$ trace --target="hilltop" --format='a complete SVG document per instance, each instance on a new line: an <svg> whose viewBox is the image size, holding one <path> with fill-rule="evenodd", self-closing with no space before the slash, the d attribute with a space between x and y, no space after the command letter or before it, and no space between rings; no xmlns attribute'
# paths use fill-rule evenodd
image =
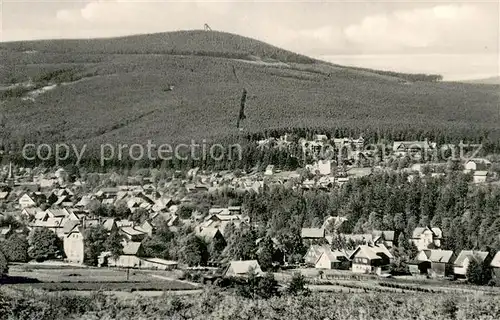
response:
<svg viewBox="0 0 500 320"><path fill-rule="evenodd" d="M2 88L3 130L7 140L26 142L83 142L92 143L112 142L145 143L149 138L159 143L197 139L212 139L237 134L236 123L242 86L248 89L245 132L261 132L269 128L344 127L365 130L428 130L432 128L445 131L461 132L474 128L490 130L499 127L498 87L472 84L425 81L414 81L425 77L339 66L313 59L278 48L256 40L231 34L211 31L182 31L176 32L90 40L53 40L0 43L0 84ZM241 82L237 81L232 71L233 65Z"/></svg>

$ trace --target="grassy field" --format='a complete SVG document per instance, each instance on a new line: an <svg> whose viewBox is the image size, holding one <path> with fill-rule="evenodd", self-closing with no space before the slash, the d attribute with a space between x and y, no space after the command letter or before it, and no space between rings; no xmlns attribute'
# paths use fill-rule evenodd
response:
<svg viewBox="0 0 500 320"><path fill-rule="evenodd" d="M4 98L2 102L3 130L8 141L41 143L70 142L94 145L102 143L146 143L149 138L156 144L218 138L237 134L236 122L242 85L248 89L246 132L260 132L269 128L312 127L333 127L420 129L440 128L446 131L462 132L473 128L496 129L500 120L498 105L500 94L498 86L439 82L405 82L403 76L337 66L309 59L254 40L230 34L192 31L194 32L156 34L113 39L42 41L7 43L0 44L0 82L6 86L32 79L36 88L55 82L61 84L35 97L33 102L19 97ZM285 62L285 66L246 62L257 60ZM231 69L234 65L241 83L237 82ZM173 91L164 90L171 85L175 86Z"/></svg>
<svg viewBox="0 0 500 320"><path fill-rule="evenodd" d="M97 293L83 296L72 293L53 293L37 290L26 290L17 288L0 288L0 313L6 319L126 319L281 319L361 319L372 320L421 319L470 320L474 319L489 320L496 320L500 314L500 308L497 302L497 297L449 294L433 295L418 293L366 293L344 292L314 293L308 297L298 296L285 296L266 300L248 299L211 289L194 296L184 296L164 295L157 297L124 296L118 297Z"/></svg>
<svg viewBox="0 0 500 320"><path fill-rule="evenodd" d="M44 267L40 268L28 265L18 265L10 268L9 273L9 277L6 286L23 287L28 287L36 289L42 289L50 291L96 291L100 290L109 291L159 291L182 290L192 290L197 288L185 282L175 281L173 272L153 271L148 272L135 270L130 270L128 280L126 270L98 268L58 268L54 267L48 268ZM160 277L153 276L158 274Z"/></svg>

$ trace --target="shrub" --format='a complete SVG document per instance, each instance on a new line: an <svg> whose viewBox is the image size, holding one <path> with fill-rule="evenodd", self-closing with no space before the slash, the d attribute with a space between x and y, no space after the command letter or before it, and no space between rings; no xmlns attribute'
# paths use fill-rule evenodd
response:
<svg viewBox="0 0 500 320"><path fill-rule="evenodd" d="M3 253L1 251L0 254L0 279L8 273L8 263L7 259Z"/></svg>

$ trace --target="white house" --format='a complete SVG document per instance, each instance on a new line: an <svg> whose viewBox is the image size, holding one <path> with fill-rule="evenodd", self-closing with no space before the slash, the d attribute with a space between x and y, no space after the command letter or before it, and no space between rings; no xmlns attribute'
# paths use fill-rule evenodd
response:
<svg viewBox="0 0 500 320"><path fill-rule="evenodd" d="M258 275L262 275L263 273L257 260L245 260L243 261L231 261L229 266L225 273L225 276L246 276L250 270L251 270L255 271Z"/></svg>
<svg viewBox="0 0 500 320"><path fill-rule="evenodd" d="M462 250L456 259L454 263L454 274L459 277L466 277L467 270L470 263L472 259L476 259L477 261L482 262L488 258L489 252L482 251L466 250Z"/></svg>
<svg viewBox="0 0 500 320"><path fill-rule="evenodd" d="M348 269L350 264L348 259L346 255L342 252L337 250L333 251L328 248L320 255L315 264L315 269Z"/></svg>
<svg viewBox="0 0 500 320"><path fill-rule="evenodd" d="M481 158L474 158L476 159L471 159L466 162L464 166L464 169L468 171L485 170L487 170L491 164L491 162L489 160Z"/></svg>
<svg viewBox="0 0 500 320"><path fill-rule="evenodd" d="M419 251L422 250L428 249L431 245L437 248L441 246L442 232L440 228L418 227L414 229L411 241L412 241Z"/></svg>
<svg viewBox="0 0 500 320"><path fill-rule="evenodd" d="M477 184L479 183L483 183L487 182L488 175L488 171L478 170L479 171L474 171L473 176L473 182Z"/></svg>
<svg viewBox="0 0 500 320"><path fill-rule="evenodd" d="M27 208L36 206L36 203L34 199L27 194L24 194L24 195L20 197L19 201L18 201L21 208Z"/></svg>

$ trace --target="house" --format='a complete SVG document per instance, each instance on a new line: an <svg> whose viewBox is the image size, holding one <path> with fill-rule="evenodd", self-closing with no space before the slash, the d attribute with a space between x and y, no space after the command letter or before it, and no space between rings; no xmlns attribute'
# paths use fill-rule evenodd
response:
<svg viewBox="0 0 500 320"><path fill-rule="evenodd" d="M350 266L350 262L345 253L338 250L333 251L328 248L323 251L315 263L315 269L333 269L348 270Z"/></svg>
<svg viewBox="0 0 500 320"><path fill-rule="evenodd" d="M491 164L490 160L479 158L475 158L467 161L464 166L464 169L468 171L472 171L481 170L486 171L490 168Z"/></svg>
<svg viewBox="0 0 500 320"><path fill-rule="evenodd" d="M340 234L339 236L342 238L347 242L351 242L357 244L371 244L374 242L373 235L371 234Z"/></svg>
<svg viewBox="0 0 500 320"><path fill-rule="evenodd" d="M500 280L500 251L496 253L491 262L490 265L492 269L493 277L497 279L498 280Z"/></svg>
<svg viewBox="0 0 500 320"><path fill-rule="evenodd" d="M141 262L140 267L144 269L163 270L173 270L178 268L178 262L176 261L172 261L159 258L141 258Z"/></svg>
<svg viewBox="0 0 500 320"><path fill-rule="evenodd" d="M382 243L378 245L361 245L356 248L349 258L352 262L352 272L357 273L365 273L376 274L380 275L388 272L390 263L393 258L392 254L389 251Z"/></svg>
<svg viewBox="0 0 500 320"><path fill-rule="evenodd" d="M10 193L9 191L2 191L4 192L0 192L0 202L8 201L7 200Z"/></svg>
<svg viewBox="0 0 500 320"><path fill-rule="evenodd" d="M236 277L247 276L250 271L252 270L258 275L263 275L263 273L257 260L244 260L242 261L231 261L229 266L224 274L225 277Z"/></svg>
<svg viewBox="0 0 500 320"><path fill-rule="evenodd" d="M301 231L301 238L304 239L312 239L317 240L326 238L325 237L325 229L321 228L302 228Z"/></svg>
<svg viewBox="0 0 500 320"><path fill-rule="evenodd" d="M118 228L116 221L114 218L111 218L107 219L102 222L102 226L109 232L111 232L117 230Z"/></svg>
<svg viewBox="0 0 500 320"><path fill-rule="evenodd" d="M453 272L453 264L456 257L453 251L449 250L431 250L427 249L425 250L421 250L417 255L414 261L418 262L419 269L418 273L422 274L426 274L433 278L440 278L450 276ZM413 275L417 273L416 269L410 265L410 271Z"/></svg>
<svg viewBox="0 0 500 320"><path fill-rule="evenodd" d="M488 176L488 171L484 171L480 170L482 171L474 171L473 174L473 182L477 184L479 183L483 183L487 182Z"/></svg>
<svg viewBox="0 0 500 320"><path fill-rule="evenodd" d="M37 205L36 202L33 197L27 194L24 194L24 195L20 197L18 201L21 208L25 208L34 207Z"/></svg>
<svg viewBox="0 0 500 320"><path fill-rule="evenodd" d="M436 144L434 143L429 143L427 139L423 141L394 141L393 146L393 153L397 156L404 156L408 155L411 156L415 156L421 153L426 153L428 154L431 150L435 148Z"/></svg>
<svg viewBox="0 0 500 320"><path fill-rule="evenodd" d="M43 213L43 216L47 215L46 214L41 208L35 207L28 207L30 208L26 208L22 209L21 213L21 217L26 218L24 219L29 220L32 218L36 219L37 215L38 214ZM37 216L40 217L40 215Z"/></svg>
<svg viewBox="0 0 500 320"><path fill-rule="evenodd" d="M123 254L114 259L111 255L111 253L107 252L103 253L99 258L99 264L104 265L106 264L111 267L132 268L142 268L142 259L140 258L144 253L143 247L141 242L136 242L132 241L130 242L125 242L122 250Z"/></svg>
<svg viewBox="0 0 500 320"><path fill-rule="evenodd" d="M0 228L0 239L6 239L12 235L14 231L10 225L9 226Z"/></svg>
<svg viewBox="0 0 500 320"><path fill-rule="evenodd" d="M155 228L152 224L152 223L147 220L145 220L140 226L140 230L142 230L147 233L148 236L152 236L153 232L154 232Z"/></svg>
<svg viewBox="0 0 500 320"><path fill-rule="evenodd" d="M209 227L207 228L202 228L198 233L197 231L197 236L198 236L203 239L206 243L211 243L215 240L220 241L225 244L225 240L224 237L218 228Z"/></svg>
<svg viewBox="0 0 500 320"><path fill-rule="evenodd" d="M120 227L119 231L128 241L135 242L139 242L143 240L147 235L147 233L142 230L139 229L134 227Z"/></svg>
<svg viewBox="0 0 500 320"><path fill-rule="evenodd" d="M419 251L427 249L439 248L441 246L442 236L442 232L440 228L434 227L436 228L426 227L418 227L414 229L411 240L416 247Z"/></svg>
<svg viewBox="0 0 500 320"><path fill-rule="evenodd" d="M348 220L347 217L337 216L330 216L326 218L322 226L322 229L335 231L339 229L342 224Z"/></svg>
<svg viewBox="0 0 500 320"><path fill-rule="evenodd" d="M462 250L457 257L454 263L454 267L453 269L455 276L463 278L467 277L466 276L467 270L471 260L474 259L481 263L488 259L490 255L489 252L483 251L466 250Z"/></svg>
<svg viewBox="0 0 500 320"><path fill-rule="evenodd" d="M69 221L65 226L63 242L64 251L66 256L66 260L71 263L83 264L84 260L84 236L82 228L79 226L79 222L75 221Z"/></svg>
<svg viewBox="0 0 500 320"><path fill-rule="evenodd" d="M273 175L275 171L274 169L274 165L268 165L265 170L264 175Z"/></svg>
<svg viewBox="0 0 500 320"><path fill-rule="evenodd" d="M325 245L312 245L310 246L309 246L308 250L304 256L304 261L307 265L312 266L314 266L321 255L324 251L330 250L329 246Z"/></svg>
<svg viewBox="0 0 500 320"><path fill-rule="evenodd" d="M392 248L394 245L395 237L395 233L394 231L384 230L374 230L372 231L373 241L375 244L379 243L383 244L388 248Z"/></svg>

